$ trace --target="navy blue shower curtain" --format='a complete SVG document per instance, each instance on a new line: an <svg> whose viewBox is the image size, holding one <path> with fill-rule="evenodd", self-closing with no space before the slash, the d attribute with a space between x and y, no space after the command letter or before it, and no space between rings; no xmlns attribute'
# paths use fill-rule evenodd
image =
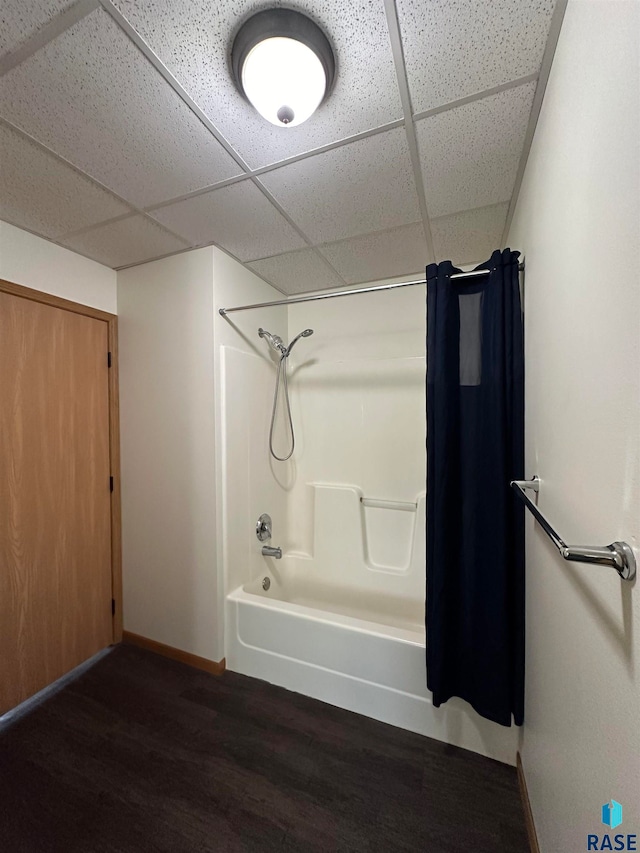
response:
<svg viewBox="0 0 640 853"><path fill-rule="evenodd" d="M490 269L488 276L454 280L450 276L459 271L448 261L427 266L427 598L426 603L427 683L437 707L455 695L468 701L479 714L502 725L522 725L524 698L524 508L509 488L509 480L524 477L524 375L523 338L518 269L519 252L495 250L490 260L476 269Z"/></svg>

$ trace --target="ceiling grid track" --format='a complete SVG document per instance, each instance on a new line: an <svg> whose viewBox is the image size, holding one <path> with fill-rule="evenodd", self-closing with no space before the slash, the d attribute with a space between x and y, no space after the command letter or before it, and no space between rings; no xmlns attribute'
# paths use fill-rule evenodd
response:
<svg viewBox="0 0 640 853"><path fill-rule="evenodd" d="M465 105L484 99L493 95L513 89L531 82L537 81L538 77L538 72L536 72L475 93L424 111L413 114L413 121L416 122Z"/></svg>
<svg viewBox="0 0 640 853"><path fill-rule="evenodd" d="M417 140L413 121L411 100L401 38L400 28L395 0L383 0L386 15L400 96L405 120L405 130L413 169L417 195L422 218L428 255L427 263L436 259L427 206Z"/></svg>
<svg viewBox="0 0 640 853"><path fill-rule="evenodd" d="M98 227L103 227L114 224L129 218L137 214L137 211L132 211L101 221L98 223L93 223L71 231L64 232L59 239L67 240L73 238L86 234ZM173 236L178 236L174 234Z"/></svg>
<svg viewBox="0 0 640 853"><path fill-rule="evenodd" d="M108 13L116 23L169 85L185 104L204 125L235 162L245 175L250 174L250 168L246 162L235 150L224 136L204 112L189 95L184 88L120 11L108 0L99 0L100 5L104 11Z"/></svg>
<svg viewBox="0 0 640 853"><path fill-rule="evenodd" d="M404 119L400 119L341 139L268 164L249 171L245 174L231 177L207 186L147 207L144 210L153 211L183 201L189 200L212 191L224 188L241 182L305 160L320 154L326 153L356 142L393 130L404 125Z"/></svg>
<svg viewBox="0 0 640 853"><path fill-rule="evenodd" d="M17 48L0 57L0 77L4 75L30 57L76 24L99 7L99 0L76 0L78 1L57 15L34 34L21 43Z"/></svg>
<svg viewBox="0 0 640 853"><path fill-rule="evenodd" d="M101 263L81 249L75 249L71 250L61 242L59 237L54 239L54 238L46 236L26 226L26 225L17 223L9 218L3 217L0 221L0 225L4 222L14 227L31 234L39 238L68 251L72 251L81 256L96 263ZM142 261L138 263L146 263Z"/></svg>
<svg viewBox="0 0 640 853"><path fill-rule="evenodd" d="M305 160L318 155L333 151L356 142L405 126L405 119L398 119L375 128L367 130L292 156L248 171L244 174L234 176L178 196L144 207L145 211L150 212L218 190ZM539 73L534 73L485 90L480 91L474 94L420 113L416 113L412 118L416 121L483 99L537 80Z"/></svg>
<svg viewBox="0 0 640 853"><path fill-rule="evenodd" d="M284 218L309 247L314 249L314 253L337 274L324 256L314 248L313 242L289 215L258 178L253 176L251 169L245 160L235 150L224 136L192 98L188 94L179 82L150 47L131 25L124 15L119 12L110 0L99 0L100 6L107 12L130 39L188 107L199 119L243 171L243 176L237 176L236 182L246 179L251 179L253 183Z"/></svg>
<svg viewBox="0 0 640 853"><path fill-rule="evenodd" d="M164 254L154 256L153 258L133 262L114 267L115 271L121 271L143 265L152 261L161 260L205 248L214 246L226 254L245 268L247 262L243 262L230 251L218 246L214 241L206 244L191 246L187 246L183 249L176 251L171 251ZM279 287L272 285L280 292L286 296L286 293Z"/></svg>
<svg viewBox="0 0 640 853"><path fill-rule="evenodd" d="M123 214L91 225L84 228L64 233L51 242L57 242L80 233L86 233L96 228L137 215L141 216L189 247L189 241L165 226L129 201L120 196L111 189L79 168L62 156L17 126L0 116L0 124L5 126L18 135L27 140L41 150L86 180L92 183L130 209L130 213Z"/></svg>
<svg viewBox="0 0 640 853"><path fill-rule="evenodd" d="M402 116L368 128L343 137L252 168L225 135L198 104L154 49L112 0L76 0L0 57L0 76L8 74L96 10L104 11L233 161L238 170L238 174L176 196L139 207L10 121L0 117L0 123L123 205L128 211L63 233L55 238L44 237L57 245L137 215L184 246L167 253L117 267L121 269L197 248L214 245L244 265L260 260L310 251L332 275L345 284L345 278L323 251L329 246L362 237L382 235L410 224L415 226L415 246L421 245L420 225L426 242L427 261L436 260L432 229L437 221L457 214L448 214L432 221L429 211L417 132L417 122L527 84L537 83L527 124L501 240L505 244L513 216L568 0L557 0L551 16L540 67L535 73L522 74L532 68L521 67L520 76L466 96L414 113L397 0L380 0L387 26L390 69L399 95ZM283 168L395 130L404 127L412 175L420 216L415 222L398 224L377 231L352 234L329 241L312 240L260 178ZM249 180L301 240L305 246L242 261L214 239L201 243L180 234L153 216L154 212ZM463 208L460 213L496 206L482 204L473 208ZM280 291L279 285L269 282Z"/></svg>
<svg viewBox="0 0 640 853"><path fill-rule="evenodd" d="M343 277L337 271L329 261L316 246L299 226L294 221L266 187L262 183L258 177L253 177L253 181L276 208L289 224L307 244L307 248L312 249L314 254L320 259L322 263L326 266L345 284ZM298 249L297 251L305 251L305 249ZM251 264L251 261L246 262ZM276 255L271 257L278 257Z"/></svg>

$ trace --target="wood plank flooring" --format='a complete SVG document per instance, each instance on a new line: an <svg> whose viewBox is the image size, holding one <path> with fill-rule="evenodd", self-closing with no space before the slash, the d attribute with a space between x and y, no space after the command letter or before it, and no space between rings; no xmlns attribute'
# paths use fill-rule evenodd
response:
<svg viewBox="0 0 640 853"><path fill-rule="evenodd" d="M118 646L84 675L0 735L0 849L5 853L193 853L204 851L345 851L449 853L523 853L528 847L515 769L451 746L397 729L262 682L229 672L219 678L134 647Z"/></svg>

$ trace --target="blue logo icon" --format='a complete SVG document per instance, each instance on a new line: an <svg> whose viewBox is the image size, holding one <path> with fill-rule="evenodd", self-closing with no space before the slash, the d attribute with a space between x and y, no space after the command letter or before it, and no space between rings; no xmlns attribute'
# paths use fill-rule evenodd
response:
<svg viewBox="0 0 640 853"><path fill-rule="evenodd" d="M623 820L622 815L622 805L616 801L612 799L611 802L602 805L602 823L611 828L615 828L621 824Z"/></svg>

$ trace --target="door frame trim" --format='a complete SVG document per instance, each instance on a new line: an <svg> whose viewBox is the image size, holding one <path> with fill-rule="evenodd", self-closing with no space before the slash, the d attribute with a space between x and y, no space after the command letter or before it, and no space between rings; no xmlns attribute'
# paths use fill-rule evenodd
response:
<svg viewBox="0 0 640 853"><path fill-rule="evenodd" d="M121 518L119 398L118 363L118 340L117 315L46 293L5 280L0 278L0 291L19 297L106 322L108 335L108 350L111 354L111 366L109 370L109 442L111 474L113 478L113 490L110 495L111 533L111 563L112 597L115 602L115 612L112 617L112 643L118 643L122 641L123 619L122 582L122 541Z"/></svg>

